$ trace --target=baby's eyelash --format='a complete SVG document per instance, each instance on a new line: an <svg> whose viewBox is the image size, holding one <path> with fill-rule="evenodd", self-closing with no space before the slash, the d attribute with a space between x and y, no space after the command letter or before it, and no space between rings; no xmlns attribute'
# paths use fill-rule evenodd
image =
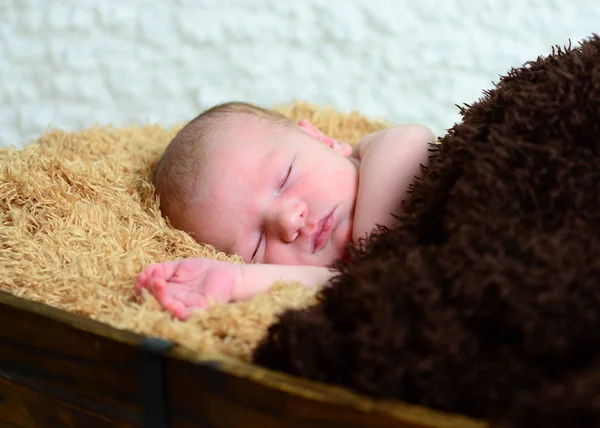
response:
<svg viewBox="0 0 600 428"><path fill-rule="evenodd" d="M254 259L258 251L261 242L263 237L263 233L260 234L259 239L255 249L250 260L251 263Z"/></svg>
<svg viewBox="0 0 600 428"><path fill-rule="evenodd" d="M290 166L286 175L280 186L281 189L284 185L285 185L289 178L291 174L293 164L290 164Z"/></svg>

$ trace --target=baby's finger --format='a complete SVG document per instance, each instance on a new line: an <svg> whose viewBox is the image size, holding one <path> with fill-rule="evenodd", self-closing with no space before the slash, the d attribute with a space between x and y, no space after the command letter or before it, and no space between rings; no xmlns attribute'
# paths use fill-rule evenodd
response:
<svg viewBox="0 0 600 428"><path fill-rule="evenodd" d="M156 263L149 266L146 270L149 276L156 278L161 278L167 280L173 275L174 267L172 262L168 262L166 263Z"/></svg>
<svg viewBox="0 0 600 428"><path fill-rule="evenodd" d="M185 306L182 302L172 299L171 298L165 306L166 311L167 310L174 316L180 320L183 321L187 320L191 314L191 309Z"/></svg>
<svg viewBox="0 0 600 428"><path fill-rule="evenodd" d="M158 277L150 277L146 283L146 287L155 298L158 302L158 303L162 305L165 298L167 298L167 287L166 283L162 278Z"/></svg>
<svg viewBox="0 0 600 428"><path fill-rule="evenodd" d="M142 289L146 287L147 286L148 276L148 270L146 269L139 273L135 281L134 288L135 286L135 291L139 294L141 293Z"/></svg>
<svg viewBox="0 0 600 428"><path fill-rule="evenodd" d="M159 304L166 310L179 319L182 320L189 318L191 311L183 303L176 299L167 284L165 280L161 278L154 277L150 279L148 288Z"/></svg>
<svg viewBox="0 0 600 428"><path fill-rule="evenodd" d="M155 276L157 269L158 264L152 264L148 266L144 269L144 271L139 276L144 278L146 283L148 282Z"/></svg>

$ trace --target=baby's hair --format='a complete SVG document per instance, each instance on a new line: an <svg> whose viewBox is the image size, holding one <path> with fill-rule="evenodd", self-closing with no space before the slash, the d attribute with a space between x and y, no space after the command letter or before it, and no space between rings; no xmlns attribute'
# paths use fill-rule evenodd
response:
<svg viewBox="0 0 600 428"><path fill-rule="evenodd" d="M264 119L269 123L274 124L278 124L286 126L292 123L290 119L273 110L269 110L255 105L243 102L229 102L220 104L208 109L203 112L190 122L191 125L193 122L205 119L217 119L224 118L232 114L245 114Z"/></svg>
<svg viewBox="0 0 600 428"><path fill-rule="evenodd" d="M222 130L232 125L226 120L233 115L240 114L247 115L262 121L275 129L290 128L295 124L286 117L274 111L269 110L244 102L228 102L214 106L204 111L183 127L176 135L165 150L154 171L153 179L160 202L160 208L163 214L172 222L173 226L186 230L187 207L186 203L197 191L199 171L205 161L208 145L216 143Z"/></svg>

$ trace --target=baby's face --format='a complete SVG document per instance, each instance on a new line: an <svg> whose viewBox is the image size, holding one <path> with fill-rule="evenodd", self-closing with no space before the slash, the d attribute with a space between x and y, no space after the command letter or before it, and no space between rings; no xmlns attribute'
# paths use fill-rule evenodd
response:
<svg viewBox="0 0 600 428"><path fill-rule="evenodd" d="M209 149L207 165L203 169L201 179L202 195L194 202L192 210L192 231L196 240L210 244L221 251L238 254L247 262L295 265L329 266L334 260L346 257L345 245L352 240L353 218L358 186L358 164L337 152L302 129L277 131L252 118L240 117L223 134L224 138Z"/></svg>

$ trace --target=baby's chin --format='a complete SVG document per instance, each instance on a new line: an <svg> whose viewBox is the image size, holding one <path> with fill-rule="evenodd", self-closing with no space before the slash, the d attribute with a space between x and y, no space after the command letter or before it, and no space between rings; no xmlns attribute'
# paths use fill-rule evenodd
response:
<svg viewBox="0 0 600 428"><path fill-rule="evenodd" d="M329 257L322 259L316 264L323 267L333 267L339 261L347 261L350 256L349 250L345 247L340 249L333 254L328 255Z"/></svg>
<svg viewBox="0 0 600 428"><path fill-rule="evenodd" d="M352 240L353 231L351 221L349 225L345 224L341 224L337 227L342 227L346 226L345 230L336 230L340 235L336 236L337 240L333 240L330 244L335 247L335 249L330 257L332 259L328 262L327 266L332 266L335 262L339 260L346 261L350 257L350 253L348 247Z"/></svg>
<svg viewBox="0 0 600 428"><path fill-rule="evenodd" d="M344 249L340 258L340 260L345 262L349 260L350 256L350 252L346 245L346 247Z"/></svg>

